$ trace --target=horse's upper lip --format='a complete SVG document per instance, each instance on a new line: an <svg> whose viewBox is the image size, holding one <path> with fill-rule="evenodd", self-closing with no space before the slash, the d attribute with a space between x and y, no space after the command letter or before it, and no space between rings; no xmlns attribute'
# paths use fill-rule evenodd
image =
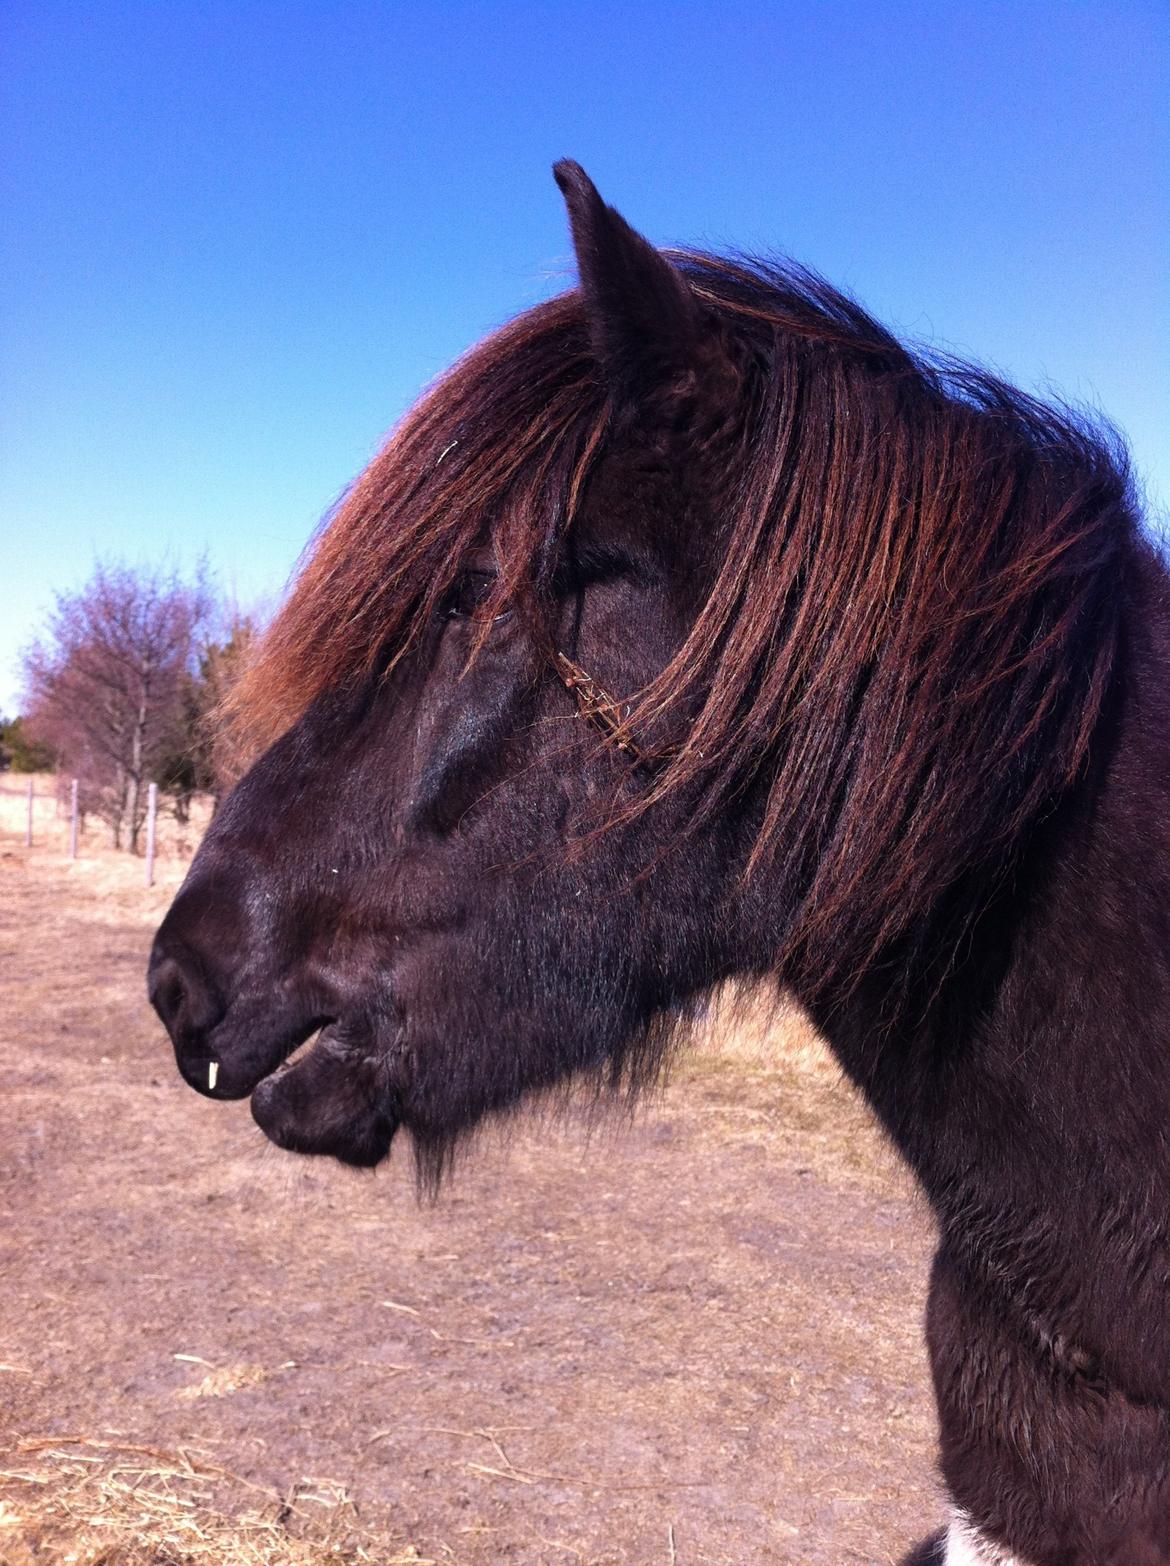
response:
<svg viewBox="0 0 1170 1566"><path fill-rule="evenodd" d="M327 1044L330 1039L334 1037L340 1024L339 1019L333 1019L314 1028L296 1041L268 1071L253 1084L252 1092L263 1084L278 1078L295 1069L299 1061L305 1057L299 1053L305 1045L305 1053L323 1043ZM291 1059L296 1054L297 1060Z"/></svg>
<svg viewBox="0 0 1170 1566"><path fill-rule="evenodd" d="M264 1039L253 1034L243 1041L233 1033L231 1013L203 1042L198 1050L177 1052L180 1073L189 1085L204 1096L223 1101L232 1101L248 1097L260 1083L277 1071L294 1052L320 1029L327 1029L337 1019L314 1017Z"/></svg>

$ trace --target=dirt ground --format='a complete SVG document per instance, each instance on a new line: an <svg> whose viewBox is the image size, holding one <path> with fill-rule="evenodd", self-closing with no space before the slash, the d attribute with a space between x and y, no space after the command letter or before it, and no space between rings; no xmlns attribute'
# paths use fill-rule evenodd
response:
<svg viewBox="0 0 1170 1566"><path fill-rule="evenodd" d="M591 1128L584 1114L528 1120L484 1138L435 1205L417 1205L405 1147L372 1177L278 1153L253 1128L246 1104L212 1105L184 1088L143 992L148 939L181 876L195 832L169 833L156 887L144 888L141 862L107 852L87 833L78 861L65 858L65 825L46 802L33 849L24 848L21 800L1 795L0 824L0 1561L114 1562L135 1533L149 1561L338 1561L670 1566L891 1562L942 1516L932 1465L933 1422L920 1331L930 1225L894 1161L798 1016L765 1036L717 1024L634 1119Z"/></svg>

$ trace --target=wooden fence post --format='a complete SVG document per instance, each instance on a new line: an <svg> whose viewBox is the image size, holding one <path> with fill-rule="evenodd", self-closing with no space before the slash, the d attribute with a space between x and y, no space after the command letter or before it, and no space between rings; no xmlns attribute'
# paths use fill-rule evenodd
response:
<svg viewBox="0 0 1170 1566"><path fill-rule="evenodd" d="M78 778L72 778L70 792L70 816L69 855L71 859L76 859L78 850L79 786Z"/></svg>
<svg viewBox="0 0 1170 1566"><path fill-rule="evenodd" d="M31 848L33 841L34 795L34 781L30 776L27 787L27 816L25 846Z"/></svg>
<svg viewBox="0 0 1170 1566"><path fill-rule="evenodd" d="M148 789L146 864L146 887L152 887L154 883L154 867L156 844L157 800L158 794L157 783L151 782Z"/></svg>

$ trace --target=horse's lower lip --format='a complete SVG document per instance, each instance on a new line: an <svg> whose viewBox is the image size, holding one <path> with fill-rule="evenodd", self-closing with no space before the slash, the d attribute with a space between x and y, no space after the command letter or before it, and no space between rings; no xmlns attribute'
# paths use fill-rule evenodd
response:
<svg viewBox="0 0 1170 1566"><path fill-rule="evenodd" d="M331 1156L351 1165L370 1167L386 1156L398 1122L398 1113L374 1087L370 1060L332 1045L333 1031L326 1027L308 1050L294 1061L269 1073L252 1091L252 1117L268 1139L287 1151Z"/></svg>
<svg viewBox="0 0 1170 1566"><path fill-rule="evenodd" d="M283 1073L283 1068L278 1068L255 1085L250 1096L250 1100L254 1121L269 1135L267 1123L278 1079Z"/></svg>

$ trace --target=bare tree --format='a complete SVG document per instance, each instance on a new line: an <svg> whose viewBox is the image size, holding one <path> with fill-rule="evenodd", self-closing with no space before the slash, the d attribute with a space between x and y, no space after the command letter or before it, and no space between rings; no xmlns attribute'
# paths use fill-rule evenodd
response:
<svg viewBox="0 0 1170 1566"><path fill-rule="evenodd" d="M233 614L223 639L207 647L201 659L202 695L200 733L204 746L210 780L209 787L217 806L220 800L241 777L254 757L244 746L237 730L224 721L224 714L232 691L254 655L259 636L259 614L237 612Z"/></svg>
<svg viewBox="0 0 1170 1566"><path fill-rule="evenodd" d="M182 745L184 689L193 671L199 633L210 612L211 596L203 568L188 582L172 570L99 564L88 584L79 593L59 595L43 637L25 656L30 729L56 752L62 764L81 779L84 804L108 822L115 844L136 852L145 810L147 782L158 779L159 767Z"/></svg>
<svg viewBox="0 0 1170 1566"><path fill-rule="evenodd" d="M241 753L239 740L223 721L223 710L228 697L252 653L257 636L257 616L233 606L217 618L217 624L202 636L196 651L194 671L185 679L181 696L182 724L179 748L162 765L158 781L173 795L175 815L180 822L186 821L192 797L196 793L212 796L213 810L245 769L249 757Z"/></svg>

